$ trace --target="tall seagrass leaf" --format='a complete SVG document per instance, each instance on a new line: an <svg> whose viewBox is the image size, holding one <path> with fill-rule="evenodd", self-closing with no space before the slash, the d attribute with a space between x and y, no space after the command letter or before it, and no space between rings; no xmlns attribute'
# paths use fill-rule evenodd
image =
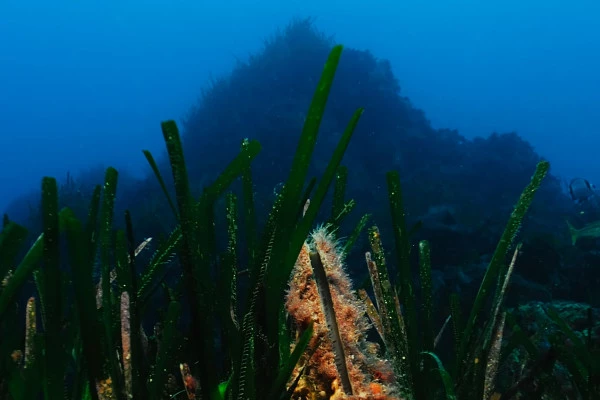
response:
<svg viewBox="0 0 600 400"><path fill-rule="evenodd" d="M459 351L457 354L457 362L460 364L466 361L466 355L469 344L472 343L475 325L487 299L493 283L505 263L505 258L509 248L512 244L537 191L548 172L550 166L547 161L542 161L537 164L536 170L529 183L522 193L507 223L507 225L500 239L481 283L476 297L471 308L471 311L461 336L461 342Z"/></svg>
<svg viewBox="0 0 600 400"><path fill-rule="evenodd" d="M277 214L277 219L275 223L278 228L278 240L282 245L276 244L275 248L278 253L274 259L279 263L283 261L283 266L269 269L267 280L267 314L276 315L286 283L301 246L308 233L304 234L299 245L289 250L296 254L285 257L287 245L283 243L289 243L293 231L299 217L298 212L303 206L302 201L302 193L313 151L315 146L320 125L342 50L342 46L335 46L331 51L310 105L292 164L291 169L280 196L281 206L274 210ZM278 334L278 323L276 319L268 325L268 336L271 342L276 342Z"/></svg>
<svg viewBox="0 0 600 400"><path fill-rule="evenodd" d="M118 230L116 233L116 247L115 252L116 264L117 266L115 270L117 275L116 279L120 292L126 292L130 293L132 290L132 285L131 276L129 272L129 256L127 246L127 239L123 230Z"/></svg>
<svg viewBox="0 0 600 400"><path fill-rule="evenodd" d="M378 312L374 304L368 295L365 289L359 289L358 293L359 297L365 306L365 312L373 325L373 326L382 340L384 340L385 337L381 320L381 317Z"/></svg>
<svg viewBox="0 0 600 400"><path fill-rule="evenodd" d="M255 377L256 370L254 361L255 355L255 337L256 333L255 326L255 319L253 311L249 311L244 318L242 330L243 340L244 338L239 374L239 384L237 398L239 400L252 400L256 399Z"/></svg>
<svg viewBox="0 0 600 400"><path fill-rule="evenodd" d="M64 351L62 337L62 324L63 316L61 300L62 287L59 255L60 251L59 242L58 193L56 179L45 177L42 181L42 206L44 237L43 242L43 249L44 263L42 271L45 288L45 298L44 307L46 315L45 332L45 362L44 397L49 400L63 398L63 384L66 361L64 357Z"/></svg>
<svg viewBox="0 0 600 400"><path fill-rule="evenodd" d="M498 285L495 296L493 300L492 311L489 320L490 321L487 325L485 334L483 347L484 351L487 351L488 347L494 336L494 333L497 329L497 320L499 319L500 311L510 279L514 270L517 258L518 255L522 246L522 242L516 245L510 265L505 274L501 274L498 278Z"/></svg>
<svg viewBox="0 0 600 400"><path fill-rule="evenodd" d="M338 215L341 213L344 208L346 187L347 186L348 168L344 166L340 166L336 174L333 195L331 220L336 220Z"/></svg>
<svg viewBox="0 0 600 400"><path fill-rule="evenodd" d="M491 342L487 356L483 393L483 399L490 399L495 389L499 366L501 348L503 339L503 334L505 322L505 312L497 319L494 330L495 333L492 335ZM495 322L496 318L494 318Z"/></svg>
<svg viewBox="0 0 600 400"><path fill-rule="evenodd" d="M174 121L164 121L161 126L171 165L174 180L176 197L179 210L179 221L181 226L182 238L180 257L183 270L183 278L190 306L192 317L191 323L192 329L192 335L198 340L196 348L197 355L203 362L199 364L201 393L203 398L209 398L218 392L218 383L215 369L213 341L213 336L211 319L214 299L211 294L214 292L207 263L201 263L202 251L198 248L204 238L200 237L200 230L209 228L199 226L209 223L204 219L206 215L198 213L192 200L188 177L181 140L177 126ZM203 209L210 205L203 205Z"/></svg>
<svg viewBox="0 0 600 400"><path fill-rule="evenodd" d="M177 210L173 201L166 186L165 182L161 174L157 164L149 150L143 150L143 153L147 160L157 179L162 190L175 217L178 219L178 215Z"/></svg>
<svg viewBox="0 0 600 400"><path fill-rule="evenodd" d="M161 243L158 248L152 256L140 279L140 286L137 293L138 301L138 308L142 311L144 310L148 300L153 293L158 287L161 280L167 272L166 269L181 243L182 236L181 231L181 226L177 225L166 240Z"/></svg>
<svg viewBox="0 0 600 400"><path fill-rule="evenodd" d="M102 364L106 356L103 351L99 325L95 299L95 287L93 279L93 265L96 257L90 255L89 248L93 246L88 237L84 233L80 222L70 210L65 217L65 228L67 236L69 258L73 280L73 286L80 329L83 355L85 359L86 371L90 382L97 382L104 378L102 374ZM99 400L95 385L90 385L90 394L93 400Z"/></svg>
<svg viewBox="0 0 600 400"><path fill-rule="evenodd" d="M0 319L8 307L13 304L14 298L22 286L35 269L38 268L42 260L43 254L44 235L42 232L27 252L15 270L7 284L0 293ZM62 223L66 209L64 209L59 212L59 222L62 230L63 225Z"/></svg>
<svg viewBox="0 0 600 400"><path fill-rule="evenodd" d="M170 364L173 360L174 351L176 345L175 338L177 331L177 324L181 311L181 304L175 301L171 301L168 306L162 334L161 345L158 350L155 363L151 373L151 378L148 382L148 392L151 400L159 400L163 399L163 393L168 376L167 372Z"/></svg>
<svg viewBox="0 0 600 400"><path fill-rule="evenodd" d="M261 148L260 144L256 141L248 141L247 145L242 147L241 151L235 159L231 161L215 181L205 189L196 207L197 217L201 222L198 226L198 242L200 262L208 267L214 260L216 252L216 239L214 215L214 205L218 197L222 195L229 186L250 167L251 162L259 152Z"/></svg>
<svg viewBox="0 0 600 400"><path fill-rule="evenodd" d="M299 221L298 225L292 234L289 247L285 256L285 265L277 271L278 275L277 289L280 297L282 295L286 284L302 246L316 219L319 210L324 200L330 185L341 162L344 154L349 144L355 129L364 109L359 109L354 114L342 136L323 174L304 217ZM276 312L276 310L272 310L269 312Z"/></svg>
<svg viewBox="0 0 600 400"><path fill-rule="evenodd" d="M138 282L138 277L136 271L136 246L133 232L132 219L129 210L125 210L125 238L121 241L124 246L122 252L127 257L119 257L119 269L124 277L125 284L121 289L122 292L127 292L129 300L129 312L131 329L129 333L131 349L132 391L136 396L147 398L146 387L144 383L147 373L147 369L143 359L143 352L141 332L141 315L139 311L137 294Z"/></svg>
<svg viewBox="0 0 600 400"><path fill-rule="evenodd" d="M269 400L281 400L281 393L285 393L285 387L290 378L293 371L301 357L304 353L313 335L313 323L311 322L309 326L305 329L300 338L294 347L294 349L280 370L274 383L269 393Z"/></svg>
<svg viewBox="0 0 600 400"><path fill-rule="evenodd" d="M445 400L458 400L454 388L454 383L451 376L444 367L440 359L435 353L426 351L421 354L428 355L433 358L437 366L438 371L442 380L443 385L445 390Z"/></svg>
<svg viewBox="0 0 600 400"><path fill-rule="evenodd" d="M427 351L433 351L434 334L433 329L433 294L431 274L431 252L429 244L426 240L419 243L419 257L420 273L422 300L422 311L424 324L423 335L423 348Z"/></svg>
<svg viewBox="0 0 600 400"><path fill-rule="evenodd" d="M421 295L422 345L422 349L426 351L434 351L433 315L433 295L431 273L431 262L430 247L428 241L419 241L419 268ZM428 365L430 360L423 360L424 365L422 372L421 382L431 380L430 375L432 368ZM428 386L423 390L431 397L432 388Z"/></svg>
<svg viewBox="0 0 600 400"><path fill-rule="evenodd" d="M381 241L379 229L375 226L369 230L369 239L373 253L374 259L371 259L370 253L366 253L366 259L379 312L381 317L381 321L384 334L384 342L386 346L386 351L392 361L401 389L406 393L413 393L413 378L410 363L406 333L401 323L402 318L399 309L396 305L397 299L390 281L386 263L384 250Z"/></svg>
<svg viewBox="0 0 600 400"><path fill-rule="evenodd" d="M278 195L276 198L266 222L263 231L261 242L257 248L256 258L254 263L249 265L248 300L247 304L251 304L255 301L255 289L259 285L263 285L262 290L264 290L264 283L266 267L265 263L269 263L271 259L271 254L276 236L280 234L278 231L278 221L281 210L281 202L282 196Z"/></svg>
<svg viewBox="0 0 600 400"><path fill-rule="evenodd" d="M223 194L228 187L250 167L251 163L261 150L261 146L259 142L255 140L249 140L246 144L242 146L240 153L233 159L210 186L206 188L205 193L214 198Z"/></svg>
<svg viewBox="0 0 600 400"><path fill-rule="evenodd" d="M361 233L365 228L367 223L371 217L371 214L364 214L361 218L346 241L343 247L343 254L348 255L352 249L354 245L358 239Z"/></svg>
<svg viewBox="0 0 600 400"><path fill-rule="evenodd" d="M32 399L40 399L40 394L43 390L44 382L43 370L45 361L43 356L43 352L39 350L31 366L23 370L14 372L8 380L7 385L12 398L16 400L19 399L27 400ZM43 349L44 345L44 339L43 335L39 334L34 337L34 347L37 349Z"/></svg>
<svg viewBox="0 0 600 400"><path fill-rule="evenodd" d="M98 250L98 218L100 210L100 204L102 192L102 188L101 185L96 185L94 189L90 203L86 224L84 227L84 233L86 237L86 248L89 254L89 259L95 262Z"/></svg>
<svg viewBox="0 0 600 400"><path fill-rule="evenodd" d="M327 324L330 341L332 345L335 361L336 368L339 376L341 385L343 390L346 395L351 396L353 392L346 362L346 358L342 340L337 322L335 311L326 273L322 261L318 252L310 252L310 261L313 269L315 280L318 290L321 303Z"/></svg>
<svg viewBox="0 0 600 400"><path fill-rule="evenodd" d="M117 399L121 399L123 391L123 382L121 378L120 368L115 349L112 331L114 321L112 316L113 306L111 294L111 285L110 272L112 268L111 255L114 248L112 238L112 229L118 173L116 169L110 167L106 169L102 205L100 213L100 258L102 271L102 317L104 333L105 354L108 358L108 364Z"/></svg>
<svg viewBox="0 0 600 400"><path fill-rule="evenodd" d="M258 243L257 230L257 224L255 212L254 189L253 184L251 167L250 166L244 170L242 176L242 184L244 204L245 229L248 254L248 266L254 265L255 261ZM242 144L242 148L249 146L249 140L245 138Z"/></svg>
<svg viewBox="0 0 600 400"><path fill-rule="evenodd" d="M226 194L226 211L228 238L228 243L226 251L221 260L219 271L219 304L220 320L223 325L223 329L225 334L222 347L228 352L233 361L239 350L239 327L237 305L237 263L238 263L236 251L237 247L237 216L236 197L231 193Z"/></svg>
<svg viewBox="0 0 600 400"><path fill-rule="evenodd" d="M284 306L280 308L279 317L279 325L280 323L278 346L279 344L279 367L281 368L287 363L290 356L291 338L291 333L287 321L287 311L284 304Z"/></svg>
<svg viewBox="0 0 600 400"><path fill-rule="evenodd" d="M33 274L34 281L40 304L40 310L42 327L45 331L46 328L46 314L45 310L46 304L46 288L47 286L45 282L45 275L41 268L34 271Z"/></svg>
<svg viewBox="0 0 600 400"><path fill-rule="evenodd" d="M419 396L418 392L422 392L425 388L424 383L418 382L418 378L420 375L420 362L421 356L418 350L419 336L416 309L416 305L412 282L412 276L410 262L410 245L405 218L405 212L403 204L401 184L398 172L391 171L386 174L389 200L391 214L393 227L397 260L398 260L398 275L400 288L399 299L404 308L403 319L406 331L406 335L408 344L408 358L411 368L413 380L413 389L417 392L416 395Z"/></svg>
<svg viewBox="0 0 600 400"><path fill-rule="evenodd" d="M256 310L258 303L258 299L263 289L264 279L272 254L272 250L275 237L275 232L273 231L265 251L264 259L256 273L253 286L251 288L251 296L249 302L248 310L244 317L241 334L242 342L238 362L234 362L234 370L232 390L234 390L233 394L238 400L255 397L255 367L254 363L256 330Z"/></svg>

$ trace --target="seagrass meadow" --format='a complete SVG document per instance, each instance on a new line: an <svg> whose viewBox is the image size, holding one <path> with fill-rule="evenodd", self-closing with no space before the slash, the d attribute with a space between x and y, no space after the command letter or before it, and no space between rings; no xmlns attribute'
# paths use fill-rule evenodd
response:
<svg viewBox="0 0 600 400"><path fill-rule="evenodd" d="M26 249L27 230L4 216L0 242L0 399L260 399L475 399L556 398L556 384L551 375L556 362L566 365L580 398L597 398L598 356L554 314L562 334L570 339L568 350L558 336L549 349L539 349L523 334L502 303L513 268L518 268L518 231L523 219L550 165L541 161L515 206L474 299L448 298L451 312L442 327L434 326L429 242L412 243L404 215L399 172L387 173L390 219L395 237L382 238L376 226L369 226L369 215L362 216L353 231L342 234L340 224L356 203L344 197L348 169L340 164L363 110L356 110L320 178L309 179L308 170L323 114L343 47L334 46L327 60L307 114L289 175L265 220L260 222L254 207L252 162L262 149L258 141L244 140L238 154L199 198L192 197L180 135L173 120L161 123L175 188L169 188L151 152L143 151L178 223L167 237L152 240L157 247L147 264L140 265L138 254L151 239L136 238L131 214L113 215L119 172L108 167L103 184L95 188L86 220L80 221L69 208L59 209L56 179L43 177L41 194L43 233ZM367 287L353 287L344 268L345 259L360 235L367 235L371 249L363 257L371 279ZM496 383L504 362L516 347L527 350L526 374L504 386ZM332 194L331 216L325 221L317 221L331 186ZM452 349L439 355L440 336L452 337ZM178 270L176 283L166 281L167 271ZM238 179L241 183L241 196L229 189ZM419 263L412 267L409 254L417 250ZM218 207L224 208L224 222L215 216ZM115 229L115 220L124 218L124 229ZM391 253L384 250L384 239L393 244ZM224 240L217 233L217 227L227 232Z"/></svg>

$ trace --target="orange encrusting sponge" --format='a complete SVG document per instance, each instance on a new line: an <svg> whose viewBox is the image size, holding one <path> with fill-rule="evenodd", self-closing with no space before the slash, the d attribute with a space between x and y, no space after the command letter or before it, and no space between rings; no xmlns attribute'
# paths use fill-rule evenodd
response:
<svg viewBox="0 0 600 400"><path fill-rule="evenodd" d="M303 358L292 377L295 377L301 368L305 367L304 373L299 382L292 398L312 400L323 399L353 399L386 400L399 399L391 364L377 355L378 345L366 340L366 333L370 326L365 315L365 307L352 290L351 280L344 270L342 252L333 236L324 226L311 233L310 240L304 244L296 262L290 279L286 302L287 311L295 325L298 337L313 321L314 334L306 354L313 354L309 359ZM325 269L345 355L347 369L353 392L351 396L342 391L326 320L315 280L310 260L310 251L317 251Z"/></svg>

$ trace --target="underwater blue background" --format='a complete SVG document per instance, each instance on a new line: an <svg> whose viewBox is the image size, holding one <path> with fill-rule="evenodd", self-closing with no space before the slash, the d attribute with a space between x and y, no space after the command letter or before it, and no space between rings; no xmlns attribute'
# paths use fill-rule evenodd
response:
<svg viewBox="0 0 600 400"><path fill-rule="evenodd" d="M150 171L140 150L147 149L162 155L161 119L182 119L211 79L227 75L236 63L262 47L264 40L295 17L315 17L315 26L344 45L369 50L378 58L389 59L404 93L416 107L422 109L434 128L456 129L468 138L513 130L530 142L541 156L551 161L554 174L566 179L580 175L599 184L600 105L600 3L592 1L474 1L299 1L52 1L1 1L0 6L0 178L0 212L21 193L38 190L43 174L63 179L69 171L73 174L98 165L112 165L139 177Z"/></svg>

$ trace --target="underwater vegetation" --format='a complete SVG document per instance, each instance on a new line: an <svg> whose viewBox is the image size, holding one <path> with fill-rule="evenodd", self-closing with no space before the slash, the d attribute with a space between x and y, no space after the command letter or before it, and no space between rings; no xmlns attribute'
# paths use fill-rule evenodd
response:
<svg viewBox="0 0 600 400"><path fill-rule="evenodd" d="M28 249L23 249L29 232L5 215L0 240L0 398L13 399L319 399L488 399L537 398L554 383L550 366L561 362L570 372L572 398L591 399L598 395L598 351L571 330L556 312L547 313L568 341L554 340L548 348L540 348L524 334L503 305L507 285L518 264L518 231L550 166L541 160L511 213L474 298L449 297L451 313L443 327L434 326L431 272L431 250L435 245L421 240L415 247L407 227L399 172L385 173L392 251L386 253L378 226L367 227L369 215L363 216L342 242L341 222L357 204L346 197L348 169L340 165L364 110L358 107L347 123L319 179L307 179L325 109L343 49L339 44L331 49L309 107L288 175L265 220L260 224L252 186L256 176L251 168L262 147L257 140L244 139L237 155L198 196L194 196L178 127L172 120L161 123L170 165L174 196L152 154L144 152L176 223L169 235L158 239L156 251L143 266L140 257L150 239L137 238L132 212L114 213L119 172L107 167L103 185L96 185L84 221L69 208L59 208L57 180L45 176L41 189L42 232ZM343 266L358 238L366 233L370 249L362 255L371 281L367 288L353 287ZM500 387L497 378L506 357L519 348L525 373ZM333 199L329 218L317 227L327 193L333 185ZM439 356L441 337L452 337L451 356ZM413 285L412 253L417 251L419 288ZM235 181L241 181L241 197L230 189ZM168 270L178 270L175 282L165 279ZM511 338L504 338L505 325L511 325ZM222 207L226 218L218 218L217 209ZM222 227L226 234L221 237L216 227ZM470 311L463 316L461 304ZM247 261L241 268L242 253ZM115 221L124 220L120 229Z"/></svg>

